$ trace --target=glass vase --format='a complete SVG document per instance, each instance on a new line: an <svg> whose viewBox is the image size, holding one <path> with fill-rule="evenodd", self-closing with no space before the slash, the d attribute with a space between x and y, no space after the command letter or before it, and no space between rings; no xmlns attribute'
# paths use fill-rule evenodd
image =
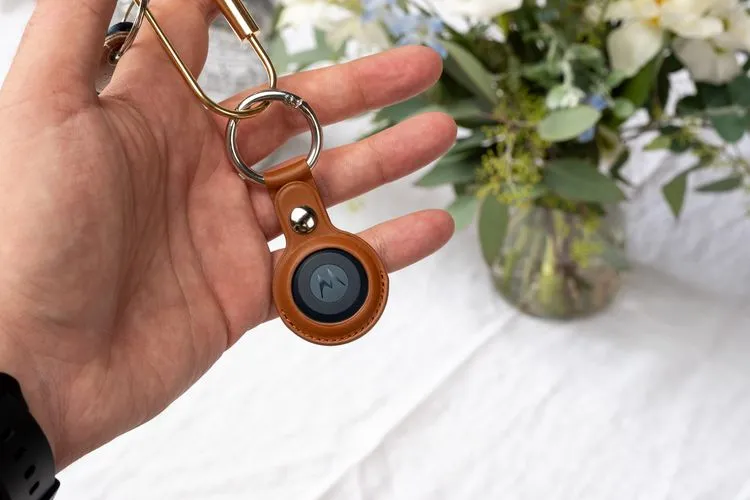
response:
<svg viewBox="0 0 750 500"><path fill-rule="evenodd" d="M543 318L570 319L584 317L603 310L612 302L620 287L622 274L627 268L624 252L625 246L625 234L622 214L618 207L611 207L606 214L596 214L586 210L562 210L537 206L512 209L505 238L491 269L497 290L512 304L524 313Z"/></svg>

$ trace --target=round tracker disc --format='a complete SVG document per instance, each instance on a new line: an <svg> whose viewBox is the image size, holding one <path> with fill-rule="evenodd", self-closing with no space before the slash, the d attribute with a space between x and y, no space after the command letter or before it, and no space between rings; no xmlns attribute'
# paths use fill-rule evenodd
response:
<svg viewBox="0 0 750 500"><path fill-rule="evenodd" d="M295 304L307 316L317 322L331 324L345 321L353 317L363 307L369 291L369 285L366 271L360 262L349 253L339 249L324 249L316 252L305 258L296 270L292 280L292 293Z"/></svg>

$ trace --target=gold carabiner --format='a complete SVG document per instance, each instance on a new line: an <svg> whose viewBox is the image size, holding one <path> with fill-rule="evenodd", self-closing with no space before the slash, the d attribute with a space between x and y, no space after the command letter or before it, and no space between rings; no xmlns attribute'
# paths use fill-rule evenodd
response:
<svg viewBox="0 0 750 500"><path fill-rule="evenodd" d="M255 116L266 109L271 103L267 102L262 105L245 110L232 110L218 104L209 97L201 87L151 12L147 5L144 10L145 18L152 27L172 62L197 98L210 110L226 118L242 120ZM247 40L265 68L268 76L269 88L274 89L277 84L277 73L272 61L257 36L261 30L241 0L214 0L218 6L231 27L241 41ZM140 0L133 1L140 5Z"/></svg>

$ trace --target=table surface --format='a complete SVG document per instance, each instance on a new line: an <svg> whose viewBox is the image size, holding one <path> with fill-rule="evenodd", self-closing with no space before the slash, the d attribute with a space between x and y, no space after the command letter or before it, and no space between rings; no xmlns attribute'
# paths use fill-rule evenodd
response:
<svg viewBox="0 0 750 500"><path fill-rule="evenodd" d="M475 228L457 235L441 253L393 277L390 306L378 328L365 339L342 348L326 349L303 343L274 321L249 334L199 382L158 418L93 453L62 473L61 500L129 499L402 500L550 499L561 500L707 500L750 499L750 331L750 312L741 304L748 293L750 265L741 250L750 239L740 197L720 201L693 198L683 225L676 227L655 197L648 188L629 208L632 255L645 264L629 277L615 306L603 315L576 323L547 323L518 315L495 296L477 247ZM332 211L334 222L352 231L410 211L448 204L450 191L414 189L413 176ZM4 74L31 6L19 0L0 0L0 74ZM217 67L209 67L206 81L228 93L243 80L220 77L234 74L231 55L223 51ZM362 120L331 130L329 146L353 140L352 130L365 125ZM731 244L718 244L717 233ZM703 289L685 284L701 282Z"/></svg>

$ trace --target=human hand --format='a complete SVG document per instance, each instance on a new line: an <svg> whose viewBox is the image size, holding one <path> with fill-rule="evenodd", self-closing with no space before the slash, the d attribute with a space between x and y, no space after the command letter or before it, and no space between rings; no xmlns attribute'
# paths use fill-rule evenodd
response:
<svg viewBox="0 0 750 500"><path fill-rule="evenodd" d="M19 379L34 414L51 441L59 468L157 414L196 381L244 332L275 317L270 290L275 256L267 245L280 231L268 193L239 179L227 158L224 145L224 122L203 109L177 75L148 25L121 63L110 87L98 98L93 87L105 30L114 9L114 0L40 0L0 95L0 368ZM441 72L440 58L430 50L412 46L348 64L283 78L279 86L304 97L318 112L322 122L332 123L414 96L434 84ZM403 176L441 156L454 143L456 128L451 118L435 113L414 118L362 142L325 152L314 173L325 202L332 205ZM386 223L363 233L392 271L415 262L441 247L452 236L453 221L442 211L426 211ZM207 27L214 14L213 0L155 0L152 9L195 73L201 69L207 53ZM256 118L243 122L240 141L246 161L253 165L307 127L303 118L276 105ZM248 92L227 101L234 108Z"/></svg>

